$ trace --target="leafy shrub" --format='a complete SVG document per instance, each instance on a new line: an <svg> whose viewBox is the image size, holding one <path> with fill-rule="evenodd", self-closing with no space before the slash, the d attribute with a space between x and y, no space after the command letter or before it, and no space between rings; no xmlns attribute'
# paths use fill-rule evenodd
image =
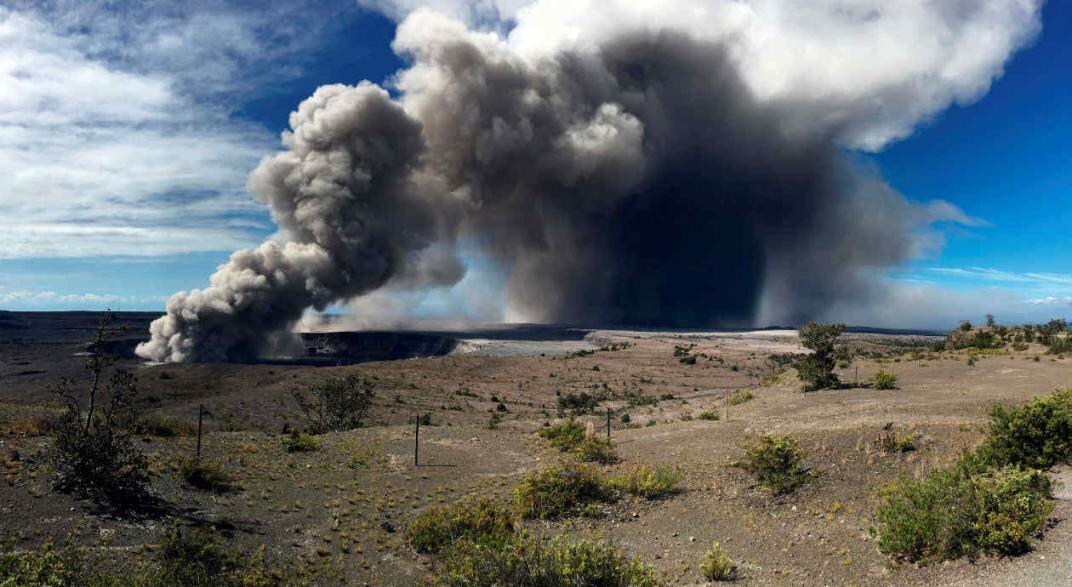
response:
<svg viewBox="0 0 1072 587"><path fill-rule="evenodd" d="M752 400L754 396L752 392L748 390L743 390L736 393L729 398L729 403L733 406L737 406Z"/></svg>
<svg viewBox="0 0 1072 587"><path fill-rule="evenodd" d="M179 464L179 471L185 481L190 485L198 489L217 492L227 492L234 488L233 479L216 464L197 459L183 458Z"/></svg>
<svg viewBox="0 0 1072 587"><path fill-rule="evenodd" d="M884 503L876 513L878 541L881 550L897 559L908 561L938 561L982 554L1014 555L1029 550L1029 538L1040 531L1053 508L1049 497L1053 482L1039 470L1007 468L990 470L972 455L968 455L950 469L933 471L920 481L902 480L887 490Z"/></svg>
<svg viewBox="0 0 1072 587"><path fill-rule="evenodd" d="M794 438L787 436L776 436L764 434L757 445L746 449L746 460L739 465L754 475L760 485L768 488L777 495L788 494L814 479L816 473L804 463L805 454Z"/></svg>
<svg viewBox="0 0 1072 587"><path fill-rule="evenodd" d="M734 581L737 577L737 567L716 541L708 551L706 551L704 561L701 569L704 577L709 581Z"/></svg>
<svg viewBox="0 0 1072 587"><path fill-rule="evenodd" d="M492 498L465 501L449 506L440 507L425 511L407 526L407 535L411 544L421 553L436 553L444 551L463 540L490 547L502 547L511 537L515 528L513 515L500 501Z"/></svg>
<svg viewBox="0 0 1072 587"><path fill-rule="evenodd" d="M613 486L626 493L648 499L658 499L681 492L679 485L683 475L679 472L667 466L653 467L645 465L638 465L632 467L626 472L612 481Z"/></svg>
<svg viewBox="0 0 1072 587"><path fill-rule="evenodd" d="M1028 350L1028 345L1022 341L1017 341L1012 344L1012 349L1016 351L1020 351L1020 352Z"/></svg>
<svg viewBox="0 0 1072 587"><path fill-rule="evenodd" d="M525 477L515 492L515 498L521 515L527 519L554 519L577 515L591 515L596 513L592 506L599 503L609 503L615 501L615 496L608 482L593 466L574 463L566 463L532 473Z"/></svg>
<svg viewBox="0 0 1072 587"><path fill-rule="evenodd" d="M720 414L716 411L703 411L697 415L698 420L712 421L716 421L720 420Z"/></svg>
<svg viewBox="0 0 1072 587"><path fill-rule="evenodd" d="M599 407L601 397L584 392L578 394L572 393L561 395L557 398L557 408L560 415L568 412L573 415L580 415L590 413Z"/></svg>
<svg viewBox="0 0 1072 587"><path fill-rule="evenodd" d="M834 369L836 362L847 357L843 348L837 347L837 340L846 328L844 324L820 324L810 321L800 327L799 334L802 345L813 352L798 359L796 366L801 378L810 389L838 388L839 381Z"/></svg>
<svg viewBox="0 0 1072 587"><path fill-rule="evenodd" d="M897 375L881 369L873 375L873 381L874 389L885 390L896 389Z"/></svg>
<svg viewBox="0 0 1072 587"><path fill-rule="evenodd" d="M979 450L980 456L987 462L996 466L1009 465L1042 468L1049 468L1057 464L1072 461L1072 389L1063 389L1049 396L1036 398L1022 407L1006 408L996 404L990 411L991 419L988 436Z"/></svg>
<svg viewBox="0 0 1072 587"><path fill-rule="evenodd" d="M281 440L283 446L287 452L312 452L320 449L320 439L310 435L299 433L296 429L290 434L284 436Z"/></svg>
<svg viewBox="0 0 1072 587"><path fill-rule="evenodd" d="M296 389L292 391L293 397L307 418L309 432L316 434L331 431L345 431L361 427L370 408L374 394L375 383L356 374L350 374L342 378L334 378L311 386L306 394Z"/></svg>
<svg viewBox="0 0 1072 587"><path fill-rule="evenodd" d="M650 587L661 585L653 568L629 557L605 543L587 540L571 543L561 536L546 540L524 533L520 533L502 548L471 544L457 551L447 559L444 572L437 580L438 585L446 587L494 587L507 586L532 587L549 586Z"/></svg>
<svg viewBox="0 0 1072 587"><path fill-rule="evenodd" d="M568 451L580 444L584 440L586 433L585 427L571 418L570 420L543 428L538 433L540 437L548 440L551 446L563 451Z"/></svg>
<svg viewBox="0 0 1072 587"><path fill-rule="evenodd" d="M615 451L611 442L605 438L599 437L592 435L587 435L581 442L570 451L573 456L580 462L593 462L603 464L608 464L617 463L620 459Z"/></svg>
<svg viewBox="0 0 1072 587"><path fill-rule="evenodd" d="M47 542L38 549L24 551L20 553L0 553L0 584L4 587L26 587L75 585L82 576L79 561L70 556L71 552L54 549L51 542Z"/></svg>
<svg viewBox="0 0 1072 587"><path fill-rule="evenodd" d="M1066 337L1068 336L1059 338L1055 337L1051 339L1049 347L1047 352L1050 354L1063 354L1072 352L1072 337Z"/></svg>

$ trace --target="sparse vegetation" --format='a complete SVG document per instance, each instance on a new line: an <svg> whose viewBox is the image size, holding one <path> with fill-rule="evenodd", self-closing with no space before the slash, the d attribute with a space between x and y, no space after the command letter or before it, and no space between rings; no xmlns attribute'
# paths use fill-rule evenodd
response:
<svg viewBox="0 0 1072 587"><path fill-rule="evenodd" d="M182 436L189 436L195 432L195 428L186 420L176 418L162 414L153 414L137 418L127 425L131 433L138 435L146 435L167 438Z"/></svg>
<svg viewBox="0 0 1072 587"><path fill-rule="evenodd" d="M879 390L889 390L897 388L896 387L898 377L893 373L881 369L873 375L873 388Z"/></svg>
<svg viewBox="0 0 1072 587"><path fill-rule="evenodd" d="M749 390L741 390L734 394L729 399L729 404L732 406L738 406L754 399L753 393Z"/></svg>
<svg viewBox="0 0 1072 587"><path fill-rule="evenodd" d="M612 482L615 487L628 494L649 499L657 499L673 495L681 491L679 485L682 479L682 474L678 471L666 466L653 467L646 465L637 465L632 467Z"/></svg>
<svg viewBox="0 0 1072 587"><path fill-rule="evenodd" d="M571 543L561 536L546 540L522 531L500 549L471 543L460 549L447 559L444 570L436 584L444 587L557 586L654 587L662 584L652 568L625 555L603 542L587 540Z"/></svg>
<svg viewBox="0 0 1072 587"><path fill-rule="evenodd" d="M320 447L320 439L312 435L300 433L296 429L289 434L282 437L281 442L285 450L292 453L297 452L310 452L317 451Z"/></svg>
<svg viewBox="0 0 1072 587"><path fill-rule="evenodd" d="M53 391L66 402L67 410L52 425L51 461L56 474L54 484L57 489L78 494L101 502L106 501L116 507L125 507L148 496L149 481L146 458L134 444L128 432L119 426L120 418L131 416L137 391L137 379L132 371L114 368L106 386L102 381L105 373L117 360L104 352L105 344L114 332L111 314L106 314L98 323L93 349L86 363L86 368L92 375L92 384L84 397L86 409L70 380L64 379Z"/></svg>
<svg viewBox="0 0 1072 587"><path fill-rule="evenodd" d="M190 485L198 489L217 492L225 492L234 489L234 482L230 475L223 471L217 464L192 458L182 458L179 464L179 471L185 481Z"/></svg>
<svg viewBox="0 0 1072 587"><path fill-rule="evenodd" d="M776 495L790 494L815 478L816 474L804 461L806 456L795 439L789 436L779 436L764 434L759 443L746 449L745 460L739 465L751 473L761 485L769 489Z"/></svg>
<svg viewBox="0 0 1072 587"><path fill-rule="evenodd" d="M341 378L333 378L311 386L307 392L293 389L292 394L299 407L306 416L308 431L314 435L330 431L345 431L361 427L369 409L374 395L375 383L356 374L350 374Z"/></svg>
<svg viewBox="0 0 1072 587"><path fill-rule="evenodd" d="M701 568L704 578L710 581L734 581L737 577L737 569L731 558L724 551L719 543L715 542L705 553L704 561Z"/></svg>
<svg viewBox="0 0 1072 587"><path fill-rule="evenodd" d="M615 497L607 481L599 471L592 466L574 463L565 463L532 473L525 477L515 492L515 497L521 515L527 519L554 519L578 515L598 515L597 504L615 502Z"/></svg>
<svg viewBox="0 0 1072 587"><path fill-rule="evenodd" d="M706 410L701 412L697 415L697 419L701 420L710 421L716 421L720 420L720 414L716 411Z"/></svg>
<svg viewBox="0 0 1072 587"><path fill-rule="evenodd" d="M578 393L569 393L561 395L557 398L557 408L560 415L568 413L575 416L590 413L599 407L602 398L585 392Z"/></svg>
<svg viewBox="0 0 1072 587"><path fill-rule="evenodd" d="M879 438L879 446L882 451L888 453L899 453L915 451L916 445L914 436L910 435L901 435L887 428Z"/></svg>
<svg viewBox="0 0 1072 587"><path fill-rule="evenodd" d="M499 500L492 498L484 498L463 501L453 505L434 508L418 515L406 528L407 536L410 542L420 553L437 553L445 551L455 546L461 541L466 541L486 547L500 548L509 541L515 530L514 514Z"/></svg>

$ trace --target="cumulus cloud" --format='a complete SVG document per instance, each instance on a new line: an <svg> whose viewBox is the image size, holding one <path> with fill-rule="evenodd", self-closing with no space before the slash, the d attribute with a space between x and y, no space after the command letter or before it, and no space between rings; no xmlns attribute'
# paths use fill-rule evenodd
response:
<svg viewBox="0 0 1072 587"><path fill-rule="evenodd" d="M0 178L0 205L13 221L0 236L0 258L111 255L154 255L226 250L254 244L271 230L266 213L246 192L246 176L264 154L274 149L275 139L265 128L236 119L231 112L268 79L276 83L296 72L265 66L315 43L321 20L288 3L267 3L255 12L219 2L110 2L105 4L60 0L40 3L16 0L0 8Z"/></svg>

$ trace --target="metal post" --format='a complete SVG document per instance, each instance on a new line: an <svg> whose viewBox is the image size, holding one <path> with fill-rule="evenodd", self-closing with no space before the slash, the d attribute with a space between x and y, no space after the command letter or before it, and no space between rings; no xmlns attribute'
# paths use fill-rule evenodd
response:
<svg viewBox="0 0 1072 587"><path fill-rule="evenodd" d="M856 365L855 368L855 382L854 387L859 388L859 375L858 371L859 371L858 365Z"/></svg>
<svg viewBox="0 0 1072 587"><path fill-rule="evenodd" d="M198 415L197 442L196 448L196 452L197 460L201 459L202 433L203 408L203 404L199 404Z"/></svg>
<svg viewBox="0 0 1072 587"><path fill-rule="evenodd" d="M606 413L606 426L607 440L609 444L611 440L611 410L608 406Z"/></svg>
<svg viewBox="0 0 1072 587"><path fill-rule="evenodd" d="M420 416L418 412L415 419L416 423L415 432L414 459L414 466L419 468L419 462L418 458L419 454L419 438L420 420Z"/></svg>

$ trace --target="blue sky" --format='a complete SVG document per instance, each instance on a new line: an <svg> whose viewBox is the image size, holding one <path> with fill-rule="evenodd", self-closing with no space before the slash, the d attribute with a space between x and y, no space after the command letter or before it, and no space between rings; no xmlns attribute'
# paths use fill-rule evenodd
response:
<svg viewBox="0 0 1072 587"><path fill-rule="evenodd" d="M13 105L39 117L30 125L0 116L0 124L14 132L0 142L0 173L19 178L3 185L0 204L16 220L7 237L0 236L0 309L161 309L171 292L208 285L208 275L238 247L255 245L274 232L267 212L244 191L245 176L261 157L275 151L291 110L320 84L386 80L404 64L390 51L396 23L351 1L322 0L299 10L287 3L190 3L188 10L152 1L106 10L75 2L21 3L0 11L0 83L10 85ZM1053 0L1043 7L1042 30L1032 45L1014 54L1002 77L978 101L951 107L876 153L854 154L912 201L943 199L988 223L983 227L948 226L941 252L888 270L878 279L925 288L949 299L930 315L907 318L903 326L926 326L978 317L992 305L994 313L1016 320L1068 315L1072 291L1072 205L1072 7ZM501 298L502 279L493 261L473 254L468 277L452 291L437 291L401 302L404 311L426 317L489 316L463 302L478 290L493 300ZM68 89L47 84L50 73ZM112 97L123 109L105 107Z"/></svg>

